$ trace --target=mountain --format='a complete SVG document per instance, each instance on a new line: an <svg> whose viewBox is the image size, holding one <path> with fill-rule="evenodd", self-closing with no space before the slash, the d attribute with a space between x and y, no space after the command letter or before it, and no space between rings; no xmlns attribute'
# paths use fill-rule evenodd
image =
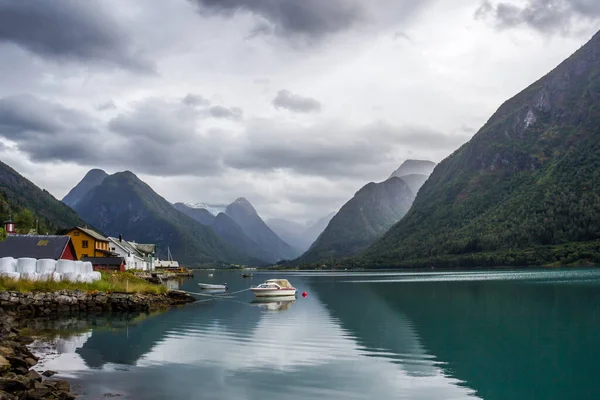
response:
<svg viewBox="0 0 600 400"><path fill-rule="evenodd" d="M216 217L207 210L203 208L197 208L191 207L184 203L176 203L172 206L178 210L204 225L211 225Z"/></svg>
<svg viewBox="0 0 600 400"><path fill-rule="evenodd" d="M392 173L390 177L398 177L405 181L410 187L412 192L416 195L421 187L429 177L436 165L435 163L427 160L405 160L397 170Z"/></svg>
<svg viewBox="0 0 600 400"><path fill-rule="evenodd" d="M213 220L210 226L220 237L230 245L242 252L251 256L265 264L278 262L279 260L271 254L270 254L244 233L243 229L230 217L223 213L219 213Z"/></svg>
<svg viewBox="0 0 600 400"><path fill-rule="evenodd" d="M404 176L398 177L401 179L408 185L411 190L412 193L417 194L420 189L429 177L428 175L418 174L410 174Z"/></svg>
<svg viewBox="0 0 600 400"><path fill-rule="evenodd" d="M336 214L336 212L333 212L309 225L304 234L307 240L311 245L316 241L319 236L326 228L330 222Z"/></svg>
<svg viewBox="0 0 600 400"><path fill-rule="evenodd" d="M329 222L336 213L332 213L314 222L308 223L304 225L296 222L283 219L269 219L266 223L275 233L287 243L301 252L305 252L314 242L317 238L324 230Z"/></svg>
<svg viewBox="0 0 600 400"><path fill-rule="evenodd" d="M40 233L54 233L58 230L66 229L85 223L76 212L55 198L47 191L41 189L4 163L0 162L0 215L3 223L8 216L8 209L9 207L13 218L16 214L24 209L28 209L40 219Z"/></svg>
<svg viewBox="0 0 600 400"><path fill-rule="evenodd" d="M62 199L62 202L72 208L85 196L85 194L95 187L101 184L108 175L106 172L100 169L91 169L78 184L70 190L68 194Z"/></svg>
<svg viewBox="0 0 600 400"><path fill-rule="evenodd" d="M306 228L302 224L292 221L280 218L275 218L264 221L267 225L274 233L300 253L301 253L307 250L311 243L307 244L302 235Z"/></svg>
<svg viewBox="0 0 600 400"><path fill-rule="evenodd" d="M429 176L433 171L436 165L436 163L426 160L414 160L410 159L403 162L399 168L390 175L390 177L399 177L401 178L408 175L415 175L413 174Z"/></svg>
<svg viewBox="0 0 600 400"><path fill-rule="evenodd" d="M409 213L353 263L368 266L471 266L568 264L574 262L600 262L600 236L600 62L600 33L596 33L589 42L545 76L501 105L474 137L438 165L420 191Z"/></svg>
<svg viewBox="0 0 600 400"><path fill-rule="evenodd" d="M131 172L127 171L107 176L102 183L89 191L75 206L76 211L92 224L96 226L108 235L115 236L121 234L130 240L134 240L139 243L156 243L159 257L166 258L168 246L176 260L186 266L213 265L220 262L227 263L249 263L251 258L224 242L210 227L205 226L179 211Z"/></svg>
<svg viewBox="0 0 600 400"><path fill-rule="evenodd" d="M226 214L230 217L241 227L243 232L260 246L264 250L271 255L273 260L277 261L296 258L299 254L299 252L286 243L271 230L260 217L254 208L248 200L242 197L237 199L226 208Z"/></svg>
<svg viewBox="0 0 600 400"><path fill-rule="evenodd" d="M333 218L327 227L306 253L301 256L297 262L302 263L311 263L350 256L358 254L379 238L405 215L411 206L414 196L408 185L401 178L393 177L381 183L369 183L359 190L352 199L347 202Z"/></svg>

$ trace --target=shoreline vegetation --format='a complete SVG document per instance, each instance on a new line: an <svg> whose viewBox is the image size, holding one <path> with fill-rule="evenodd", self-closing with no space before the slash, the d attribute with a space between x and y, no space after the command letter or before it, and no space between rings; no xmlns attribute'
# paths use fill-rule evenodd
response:
<svg viewBox="0 0 600 400"><path fill-rule="evenodd" d="M128 272L101 272L101 279L92 283L48 280L41 281L36 281L24 279L15 280L4 276L0 276L0 292L5 291L12 291L24 293L35 292L54 292L62 290L89 292L104 292L109 293L113 292L126 293L161 294L167 293L168 288L163 285L155 284Z"/></svg>

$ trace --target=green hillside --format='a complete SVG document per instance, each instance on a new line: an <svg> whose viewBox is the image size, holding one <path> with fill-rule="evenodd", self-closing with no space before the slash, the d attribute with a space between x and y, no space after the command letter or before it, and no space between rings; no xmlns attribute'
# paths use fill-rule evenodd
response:
<svg viewBox="0 0 600 400"><path fill-rule="evenodd" d="M596 34L585 46L547 75L502 105L477 134L467 143L438 165L420 191L409 213L359 258L351 261L352 265L375 266L456 266L531 265L580 262L599 262L600 212L600 34Z"/></svg>
<svg viewBox="0 0 600 400"><path fill-rule="evenodd" d="M393 177L381 183L369 183L359 190L352 199L348 201L332 219L313 245L294 263L326 262L358 254L380 237L392 226L402 218L410 208L414 196L408 185L401 178Z"/></svg>
<svg viewBox="0 0 600 400"><path fill-rule="evenodd" d="M8 218L10 209L13 221L22 222L19 228L35 228L36 218L38 222L39 232L54 234L58 230L67 229L74 226L85 224L76 212L55 198L47 191L41 189L7 165L0 161L0 222L4 222Z"/></svg>

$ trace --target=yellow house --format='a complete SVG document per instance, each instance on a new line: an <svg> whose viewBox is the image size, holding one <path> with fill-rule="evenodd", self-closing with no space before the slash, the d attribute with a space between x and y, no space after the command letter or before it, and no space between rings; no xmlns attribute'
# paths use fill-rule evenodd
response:
<svg viewBox="0 0 600 400"><path fill-rule="evenodd" d="M77 259L80 260L85 257L108 257L113 255L109 247L109 239L86 227L76 227L67 232L67 235L70 236L76 251Z"/></svg>

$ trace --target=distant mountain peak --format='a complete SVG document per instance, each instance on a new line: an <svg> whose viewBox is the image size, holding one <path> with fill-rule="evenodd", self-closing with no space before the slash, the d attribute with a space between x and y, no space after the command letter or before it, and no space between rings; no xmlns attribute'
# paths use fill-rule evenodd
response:
<svg viewBox="0 0 600 400"><path fill-rule="evenodd" d="M234 208L241 208L245 210L245 211L249 213L258 214L256 210L250 202L244 197L239 197L232 203L227 207L227 209Z"/></svg>
<svg viewBox="0 0 600 400"><path fill-rule="evenodd" d="M424 175L428 176L432 173L435 168L437 164L431 161L427 160L407 159L401 164L399 168L390 175L390 177L397 177L401 178L407 175Z"/></svg>
<svg viewBox="0 0 600 400"><path fill-rule="evenodd" d="M90 190L99 185L103 182L105 178L109 176L104 170L96 168L89 170L79 183L71 189L67 195L62 199L62 202L72 208L87 194Z"/></svg>

